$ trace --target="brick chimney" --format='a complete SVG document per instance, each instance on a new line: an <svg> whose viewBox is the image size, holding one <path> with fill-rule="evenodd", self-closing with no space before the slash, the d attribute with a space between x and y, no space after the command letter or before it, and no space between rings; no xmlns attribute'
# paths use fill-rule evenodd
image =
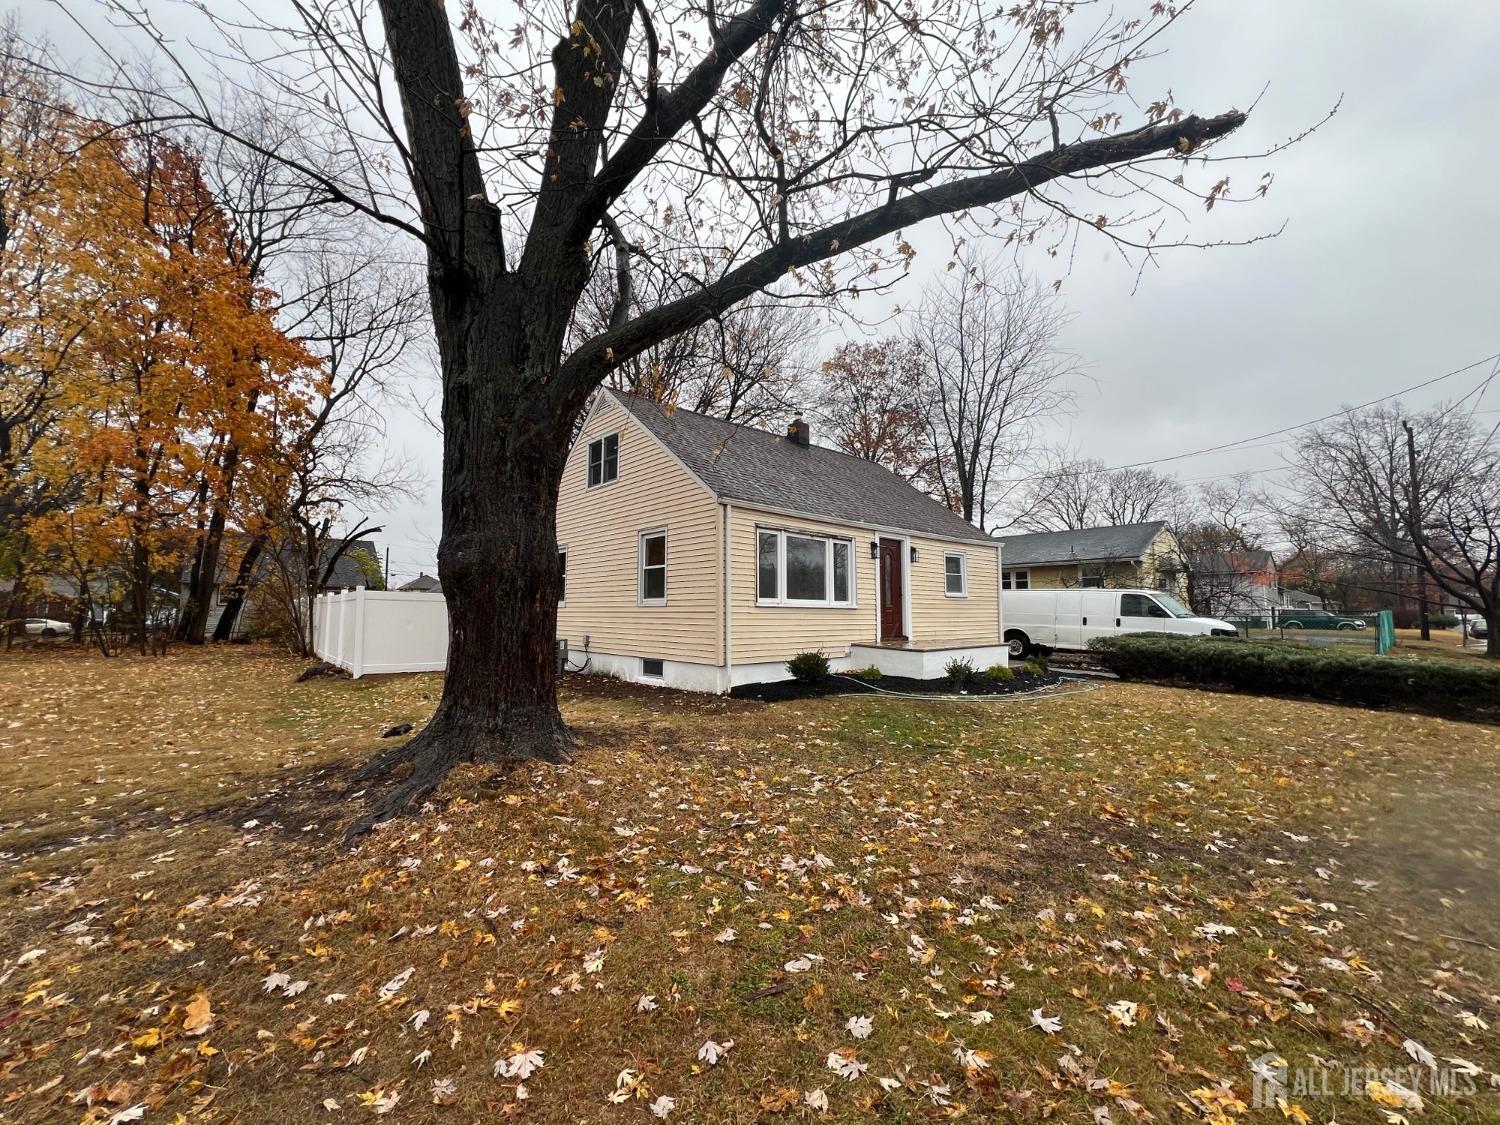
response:
<svg viewBox="0 0 1500 1125"><path fill-rule="evenodd" d="M788 427L786 434L787 439L795 444L805 447L810 446L811 438L811 432L809 424L804 420L800 410Z"/></svg>

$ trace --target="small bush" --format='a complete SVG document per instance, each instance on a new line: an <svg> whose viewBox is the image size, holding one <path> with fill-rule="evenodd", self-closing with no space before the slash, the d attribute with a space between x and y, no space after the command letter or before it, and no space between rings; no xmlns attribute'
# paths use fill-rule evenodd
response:
<svg viewBox="0 0 1500 1125"><path fill-rule="evenodd" d="M985 674L990 678L998 682L1008 682L1013 680L1015 674L1013 669L1005 665L995 664L986 669Z"/></svg>
<svg viewBox="0 0 1500 1125"><path fill-rule="evenodd" d="M872 665L865 668L853 671L852 675L858 678L866 680L879 680L882 676L882 671L876 666Z"/></svg>
<svg viewBox="0 0 1500 1125"><path fill-rule="evenodd" d="M825 682L830 674L829 658L820 651L799 652L786 663L786 667L796 681L807 684L815 684Z"/></svg>
<svg viewBox="0 0 1500 1125"><path fill-rule="evenodd" d="M961 686L971 681L977 674L976 666L968 658L956 657L949 660L945 666L945 672L948 679L954 686Z"/></svg>
<svg viewBox="0 0 1500 1125"><path fill-rule="evenodd" d="M1450 629L1456 627L1459 623L1459 619L1456 615L1448 614L1438 614L1429 616L1429 623L1431 627L1446 629Z"/></svg>
<svg viewBox="0 0 1500 1125"><path fill-rule="evenodd" d="M1021 664L1021 670L1025 673L1031 675L1042 675L1045 671L1045 666L1039 661L1034 659L1030 659Z"/></svg>
<svg viewBox="0 0 1500 1125"><path fill-rule="evenodd" d="M1218 638L1156 636L1140 634L1096 639L1089 644L1092 652L1106 668L1125 678L1223 687L1254 694L1296 696L1371 707L1389 706L1447 716L1460 716L1479 711L1500 709L1500 664L1446 660L1424 660L1324 649L1307 649L1275 643Z"/></svg>

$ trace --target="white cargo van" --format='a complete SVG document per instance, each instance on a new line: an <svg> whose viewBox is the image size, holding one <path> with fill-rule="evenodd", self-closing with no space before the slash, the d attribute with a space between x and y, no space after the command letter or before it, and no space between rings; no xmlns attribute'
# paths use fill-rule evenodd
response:
<svg viewBox="0 0 1500 1125"><path fill-rule="evenodd" d="M1088 589L1003 590L1004 638L1012 658L1021 658L1037 647L1067 650L1084 650L1093 638L1127 633L1158 632L1188 635L1236 636L1238 630L1226 621L1198 616L1171 595L1160 591L1143 589Z"/></svg>

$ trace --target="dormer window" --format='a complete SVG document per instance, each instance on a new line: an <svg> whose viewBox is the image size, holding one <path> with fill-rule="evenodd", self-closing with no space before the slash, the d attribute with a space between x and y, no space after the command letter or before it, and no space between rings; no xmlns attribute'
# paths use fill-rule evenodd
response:
<svg viewBox="0 0 1500 1125"><path fill-rule="evenodd" d="M593 487L614 481L618 475L618 433L604 436L591 442L588 448L588 487Z"/></svg>

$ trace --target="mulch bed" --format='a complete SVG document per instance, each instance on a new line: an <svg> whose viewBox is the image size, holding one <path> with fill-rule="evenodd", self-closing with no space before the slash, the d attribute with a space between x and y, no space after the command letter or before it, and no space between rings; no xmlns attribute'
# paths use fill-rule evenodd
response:
<svg viewBox="0 0 1500 1125"><path fill-rule="evenodd" d="M792 701L847 694L875 694L876 690L921 695L946 695L997 696L1027 692L1061 683L1061 676L1051 672L1036 674L1017 670L1009 681L996 680L982 674L961 687L957 687L946 677L930 680L890 676L867 682L851 674L836 674L819 683L804 683L793 680L737 686L730 693L732 698L774 702Z"/></svg>

